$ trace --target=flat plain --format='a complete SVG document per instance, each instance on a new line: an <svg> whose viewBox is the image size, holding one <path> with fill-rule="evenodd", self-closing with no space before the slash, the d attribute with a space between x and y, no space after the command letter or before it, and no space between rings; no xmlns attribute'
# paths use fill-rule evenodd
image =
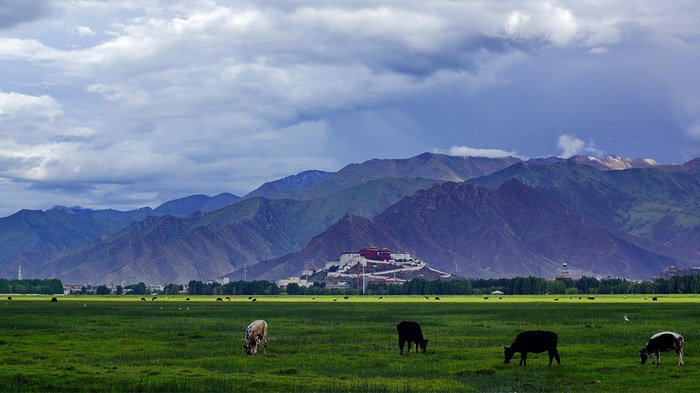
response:
<svg viewBox="0 0 700 393"><path fill-rule="evenodd" d="M282 392L351 391L363 392L474 391L522 392L535 391L697 391L700 387L700 296L665 295L501 296L427 296L348 296L265 296L231 296L231 300L216 301L217 296L162 296L141 301L141 296L59 296L55 304L47 296L13 296L11 301L3 294L0 309L0 391L141 392L278 391ZM503 364L503 350L521 330L549 329L558 333L562 365L549 367L546 354L529 354L527 367L518 366L518 353L509 365ZM685 366L677 366L675 353L662 353L660 365L640 364L638 352L652 334L669 329L685 336ZM418 320L429 343L427 353L399 355L395 325L402 320ZM243 350L245 328L253 319L266 319L269 325L269 352L248 357Z"/></svg>

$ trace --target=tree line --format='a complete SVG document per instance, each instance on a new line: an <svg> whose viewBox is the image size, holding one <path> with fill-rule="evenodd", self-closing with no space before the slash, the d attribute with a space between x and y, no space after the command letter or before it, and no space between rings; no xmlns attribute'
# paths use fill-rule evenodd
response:
<svg viewBox="0 0 700 393"><path fill-rule="evenodd" d="M63 294L63 283L58 279L32 279L16 280L0 279L0 293L25 294Z"/></svg>
<svg viewBox="0 0 700 393"><path fill-rule="evenodd" d="M493 279L441 280L429 280L416 278L401 284L369 283L365 293L377 295L446 295L450 294L473 295L489 294L495 291L500 291L507 295L530 294L672 294L700 294L700 275L685 275L639 282L622 279L599 279L585 276L578 279L563 279L549 280L534 276ZM325 283L317 282L307 288L291 282L283 291L275 283L266 280L246 281L240 280L224 284L191 280L187 286L190 295L276 295L282 293L293 295L324 295L357 294L361 291L357 288L328 288ZM0 279L0 293L30 294L63 294L63 283L58 279L36 279L16 280ZM116 287L116 295L127 294L142 295L151 294L144 282ZM84 286L76 294L89 294L108 295L113 291L104 285L94 287ZM184 285L172 283L165 286L158 294L177 294L184 290Z"/></svg>
<svg viewBox="0 0 700 393"><path fill-rule="evenodd" d="M461 294L465 295L478 294L489 294L495 291L499 291L509 295L530 294L568 294L572 295L579 294L700 294L700 275L686 275L640 282L614 278L600 280L596 278L584 276L578 279L563 279L549 280L534 276L509 278L457 280L450 281L430 280L416 278L398 285L392 285L381 283L370 283L366 290L371 294L419 294L423 295L432 294Z"/></svg>

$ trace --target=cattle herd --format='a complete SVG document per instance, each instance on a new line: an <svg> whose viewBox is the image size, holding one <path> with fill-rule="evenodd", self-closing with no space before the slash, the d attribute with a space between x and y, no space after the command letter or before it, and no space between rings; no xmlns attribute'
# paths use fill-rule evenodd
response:
<svg viewBox="0 0 700 393"><path fill-rule="evenodd" d="M533 331L525 331L517 335L513 343L509 346L504 347L504 361L507 365L516 353L520 353L520 366L526 366L528 353L541 353L547 351L549 358L549 367L554 359L561 365L560 357L557 349L558 339L556 332L537 330ZM678 366L683 365L683 351L684 337L674 332L661 332L653 335L639 353L641 364L645 364L651 354L653 364L660 364L660 352L666 352L675 351L678 357ZM413 342L415 345L415 352L418 353L419 346L423 353L426 353L428 340L424 338L420 324L413 321L402 321L397 326L400 354L403 355L404 347L407 342L409 353ZM267 353L267 337L268 323L263 320L255 320L247 327L245 335L246 342L244 346L245 352L250 355L255 355L260 344L264 344L264 352Z"/></svg>

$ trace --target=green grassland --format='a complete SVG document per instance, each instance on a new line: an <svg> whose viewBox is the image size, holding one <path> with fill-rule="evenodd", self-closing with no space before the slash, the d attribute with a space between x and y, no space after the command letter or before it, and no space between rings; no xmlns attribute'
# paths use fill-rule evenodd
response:
<svg viewBox="0 0 700 393"><path fill-rule="evenodd" d="M13 300L0 301L0 391L158 392L162 391L227 392L273 391L287 392L344 391L374 392L461 391L698 391L700 381L700 296L661 295L654 302L651 295L597 296L594 301L567 295L553 296L452 296L429 296L386 296L381 300L376 296L260 297L232 296L230 301L216 301L216 296L190 296L158 296L157 300L140 301L140 297L58 296L58 303L51 303L48 296L13 296ZM517 357L508 365L503 364L503 345L509 345L518 332L535 328L557 331L562 365L547 367L547 354L529 355L527 367L518 367ZM666 330L677 331L686 337L685 366L677 367L674 353L662 354L660 366L639 364L638 351L653 333ZM429 341L427 353L399 355L395 325L402 320L419 320ZM247 356L243 349L245 327L254 319L267 319L269 326L269 353Z"/></svg>

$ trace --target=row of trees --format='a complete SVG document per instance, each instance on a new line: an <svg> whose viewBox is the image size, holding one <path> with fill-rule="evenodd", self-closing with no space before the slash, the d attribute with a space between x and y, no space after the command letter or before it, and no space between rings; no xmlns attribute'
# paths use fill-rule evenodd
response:
<svg viewBox="0 0 700 393"><path fill-rule="evenodd" d="M492 279L481 279L446 281L418 279L414 279L399 285L391 285L380 283L372 283L368 285L367 289L370 294L465 294L489 294L494 291L500 291L506 294L648 294L700 294L700 275L690 275L688 276L675 276L668 278L660 278L653 281L636 282L623 279L607 279L599 280L593 277L584 277L574 280L549 280L538 277L523 277Z"/></svg>
<svg viewBox="0 0 700 393"><path fill-rule="evenodd" d="M63 285L61 281L57 279L38 279L16 280L0 279L0 293L27 294L63 294Z"/></svg>
<svg viewBox="0 0 700 393"><path fill-rule="evenodd" d="M452 281L430 280L417 278L400 284L368 283L367 294L385 295L418 294L422 295L473 294L488 294L497 290L509 295L528 294L700 294L700 274L662 278L651 281L638 282L621 279L607 279L599 280L593 277L584 277L574 280L548 280L537 277L523 277L492 279L450 280ZM255 281L236 281L225 284L204 282L193 280L188 283L188 293L194 295L276 295L282 292L273 282L261 280ZM63 285L59 279L42 279L14 280L0 279L0 293L35 294L63 294ZM318 282L309 287L302 287L295 283L289 284L285 290L289 295L323 295L358 294L360 289L355 288L345 289L329 288L323 283ZM116 295L128 293L138 295L150 294L144 282L136 284L116 287ZM104 285L94 287L85 286L77 293L105 295L112 293L110 288ZM166 285L160 294L176 294L183 290L183 286L175 283Z"/></svg>
<svg viewBox="0 0 700 393"><path fill-rule="evenodd" d="M263 280L249 281L236 281L225 284L215 283L205 283L201 281L193 280L188 283L188 293L194 295L276 295L281 292L279 287L273 282Z"/></svg>

